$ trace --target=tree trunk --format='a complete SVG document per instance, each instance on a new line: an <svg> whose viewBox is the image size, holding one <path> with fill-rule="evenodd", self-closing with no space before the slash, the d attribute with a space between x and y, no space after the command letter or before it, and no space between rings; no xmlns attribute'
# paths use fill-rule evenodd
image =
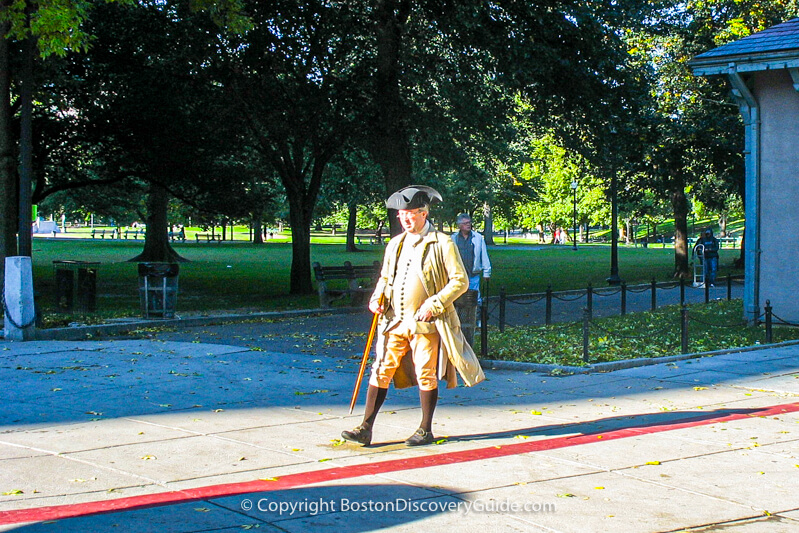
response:
<svg viewBox="0 0 799 533"><path fill-rule="evenodd" d="M306 211L312 211L314 206L307 206L304 201L304 196L289 193L289 218L291 226L292 259L290 275L290 294L296 295L312 293L310 251L311 217L304 215Z"/></svg>
<svg viewBox="0 0 799 533"><path fill-rule="evenodd" d="M719 238L727 237L727 228L728 216L725 214L721 214L719 218Z"/></svg>
<svg viewBox="0 0 799 533"><path fill-rule="evenodd" d="M486 202L483 207L484 221L484 238L487 245L494 245L493 232L494 234L493 224L493 220L491 206Z"/></svg>
<svg viewBox="0 0 799 533"><path fill-rule="evenodd" d="M144 247L142 253L130 259L129 262L187 262L188 260L180 256L171 246L168 235L167 210L169 199L168 192L158 184L151 184L147 200L147 218L146 223L147 227L145 236Z"/></svg>
<svg viewBox="0 0 799 533"><path fill-rule="evenodd" d="M399 60L403 29L410 11L411 0L376 0L374 11L376 23L377 53L377 67L375 75L375 103L376 115L373 122L374 140L371 150L376 161L383 170L387 196L410 184L412 168L411 148L406 124L407 120L403 101L400 90L401 86ZM402 230L394 210L389 210L388 216L391 236L399 234Z"/></svg>
<svg viewBox="0 0 799 533"><path fill-rule="evenodd" d="M9 40L3 37L0 41L0 189L4 192L0 197L0 288L3 288L5 258L17 255L17 248L16 235L18 215L17 211L18 199L18 177L15 170L14 151L10 97L11 82ZM3 22L0 26L0 35L6 35L9 25ZM6 7L7 2L1 2L1 6Z"/></svg>
<svg viewBox="0 0 799 533"><path fill-rule="evenodd" d="M678 187L671 195L671 201L674 215L675 233L674 237L675 263L675 267L673 277L677 278L688 279L691 274L689 269L688 256L688 224L687 222L689 209L687 197L686 198L684 187Z"/></svg>
<svg viewBox="0 0 799 533"><path fill-rule="evenodd" d="M345 248L347 252L357 252L361 251L355 246L355 236L357 221L357 205L351 203L348 207L348 220L346 234L346 246Z"/></svg>
<svg viewBox="0 0 799 533"><path fill-rule="evenodd" d="M36 55L36 43L34 38L30 36L22 42L23 65L21 71L20 106L20 130L19 149L20 155L18 229L18 252L20 256L32 256L32 228L31 224L32 208L33 156L33 99L34 67Z"/></svg>
<svg viewBox="0 0 799 533"><path fill-rule="evenodd" d="M311 279L310 245L312 218L321 185L323 172L327 164L334 155L333 151L313 153L310 178L306 181L307 164L300 164L299 159L304 157L301 149L285 150L289 153L294 152L298 160L294 161L289 159L275 160L281 181L286 191L289 207L289 219L291 226L292 259L290 277L290 295L310 294L314 291Z"/></svg>

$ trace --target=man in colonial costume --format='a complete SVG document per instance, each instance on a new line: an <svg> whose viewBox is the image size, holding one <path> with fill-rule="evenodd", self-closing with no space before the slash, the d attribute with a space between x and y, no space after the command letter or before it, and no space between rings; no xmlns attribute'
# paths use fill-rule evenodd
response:
<svg viewBox="0 0 799 533"><path fill-rule="evenodd" d="M485 377L474 352L463 336L453 302L468 289L468 276L456 246L449 236L437 231L427 219L430 206L434 201L442 201L441 195L431 187L412 185L392 194L385 203L389 209L396 209L404 232L390 240L386 249L381 274L369 304L370 311L380 315L375 359L370 377L363 422L352 430L341 432L344 439L365 445L371 444L373 424L386 396L392 378L397 389L418 384L422 414L420 426L405 442L409 447L433 443L432 420L438 397L438 380L446 380L449 388L457 385L456 371L468 387L478 383Z"/></svg>

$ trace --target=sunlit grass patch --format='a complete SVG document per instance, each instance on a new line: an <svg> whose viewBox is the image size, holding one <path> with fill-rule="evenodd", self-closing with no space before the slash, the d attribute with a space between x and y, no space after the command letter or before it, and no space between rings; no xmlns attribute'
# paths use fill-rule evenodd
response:
<svg viewBox="0 0 799 533"><path fill-rule="evenodd" d="M681 307L673 304L653 311L592 320L590 324L588 363L596 363L681 354ZM556 325L506 328L504 332L492 327L489 333L489 359L573 366L587 365L583 358L583 328L582 321ZM722 301L691 305L688 309L688 353L694 353L744 347L765 343L764 325L750 326L743 321L742 300ZM787 327L773 327L773 342L799 339L799 328Z"/></svg>

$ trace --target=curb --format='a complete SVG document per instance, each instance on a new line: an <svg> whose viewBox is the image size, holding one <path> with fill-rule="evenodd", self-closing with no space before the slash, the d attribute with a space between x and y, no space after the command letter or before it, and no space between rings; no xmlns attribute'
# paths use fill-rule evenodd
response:
<svg viewBox="0 0 799 533"><path fill-rule="evenodd" d="M495 360L480 360L482 367L499 370L517 370L546 373L551 375L564 374L584 374L610 372L626 369L674 362L735 353L741 353L795 345L799 344L799 339L771 344L764 344L720 350L651 358L641 358L600 363L583 366L570 366Z"/></svg>
<svg viewBox="0 0 799 533"><path fill-rule="evenodd" d="M336 314L352 314L366 312L364 308L348 307L347 308L325 309L320 308L308 310L284 311L228 315L220 315L167 319L140 320L121 323L80 326L63 328L37 329L35 335L35 340L45 340L66 341L85 340L92 337L106 335L116 335L147 328L174 327L192 327L228 323L232 323L270 319L281 319Z"/></svg>

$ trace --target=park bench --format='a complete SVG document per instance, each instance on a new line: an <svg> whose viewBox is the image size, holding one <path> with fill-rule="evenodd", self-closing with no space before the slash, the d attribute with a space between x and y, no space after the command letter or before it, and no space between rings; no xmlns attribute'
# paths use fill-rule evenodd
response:
<svg viewBox="0 0 799 533"><path fill-rule="evenodd" d="M181 231L172 231L168 232L168 237L170 241L179 241L184 244L186 240L185 233L182 229Z"/></svg>
<svg viewBox="0 0 799 533"><path fill-rule="evenodd" d="M125 230L124 235L124 239L128 239L131 235L135 241L138 237L140 235L144 236L145 232L145 230L143 229L133 228L129 228Z"/></svg>
<svg viewBox="0 0 799 533"><path fill-rule="evenodd" d="M197 243L202 242L222 242L222 236L217 234L205 233L196 233L195 238Z"/></svg>
<svg viewBox="0 0 799 533"><path fill-rule="evenodd" d="M385 243L385 239L382 235L378 236L373 230L355 230L355 237L357 244L362 245L365 241L372 245L376 244L381 245Z"/></svg>
<svg viewBox="0 0 799 533"><path fill-rule="evenodd" d="M368 297L373 292L373 288L380 274L381 266L380 261L375 261L370 265L353 265L348 261L342 266L322 266L317 262L312 263L319 293L320 307L329 308L332 302L346 297L350 297L350 304L354 306L363 305ZM329 282L340 280L347 282L343 287L332 287Z"/></svg>
<svg viewBox="0 0 799 533"><path fill-rule="evenodd" d="M104 229L99 229L101 230L95 229L93 228L91 232L91 236L94 240L98 235L101 239L104 239L106 230Z"/></svg>

